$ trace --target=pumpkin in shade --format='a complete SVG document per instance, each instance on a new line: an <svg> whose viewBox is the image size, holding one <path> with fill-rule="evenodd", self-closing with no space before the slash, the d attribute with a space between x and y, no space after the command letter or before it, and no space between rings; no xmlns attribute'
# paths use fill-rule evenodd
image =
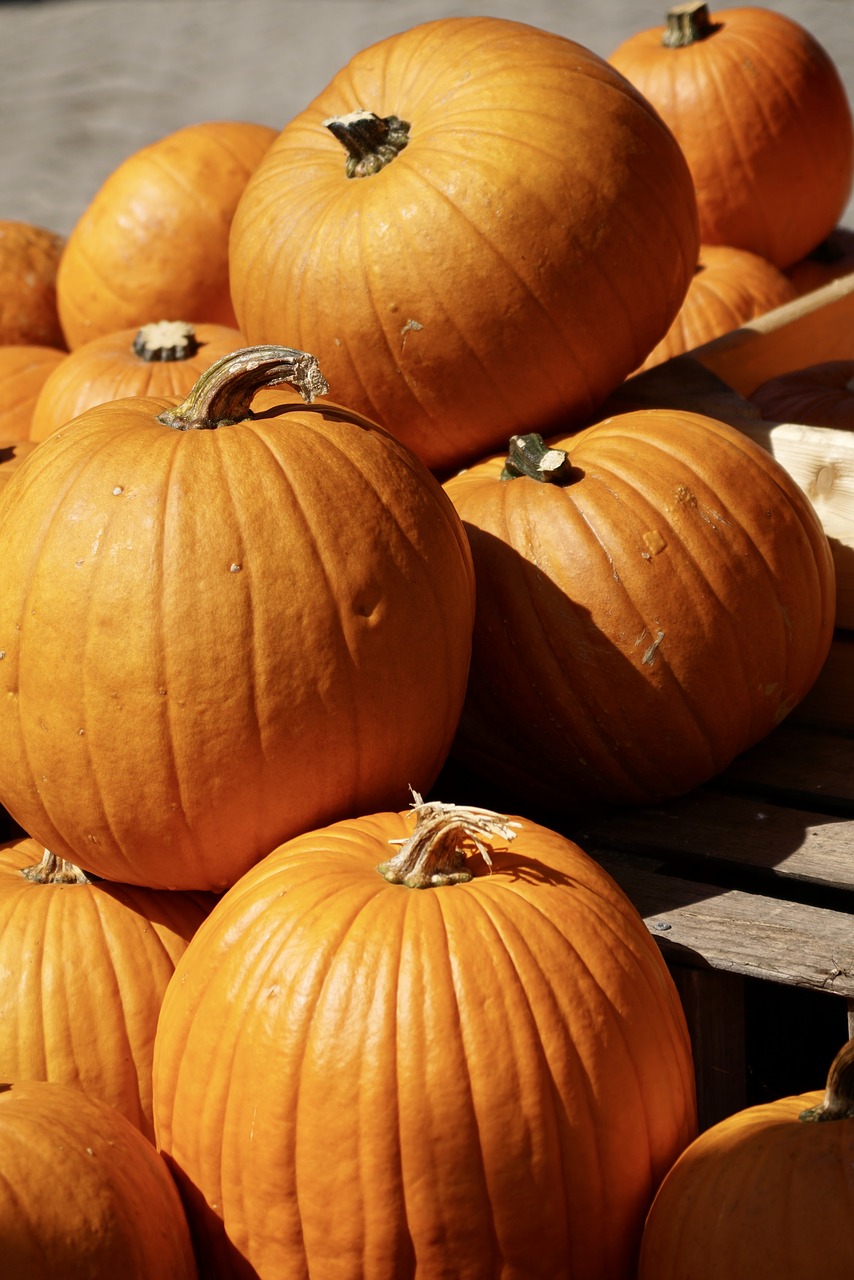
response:
<svg viewBox="0 0 854 1280"><path fill-rule="evenodd" d="M271 853L220 900L185 952L164 997L155 1045L154 1102L157 1141L179 1183L205 1277L305 1280L332 1274L344 1280L413 1280L417 1276L465 1276L469 1279L632 1280L644 1215L665 1172L696 1132L693 1067L685 1021L672 980L641 918L612 880L570 840L529 821L430 801L410 811L357 817L298 837Z"/></svg>
<svg viewBox="0 0 854 1280"><path fill-rule="evenodd" d="M750 401L756 405L765 420L848 429L854 429L854 359L826 361L780 374L759 385L750 395Z"/></svg>
<svg viewBox="0 0 854 1280"><path fill-rule="evenodd" d="M238 350L203 372L188 399L132 397L92 408L39 443L0 497L0 801L23 828L52 852L108 879L163 888L222 889L284 838L347 813L371 810L433 783L448 753L464 696L474 612L473 572L467 539L452 504L435 478L396 438L340 405L313 402L327 387L312 355L275 347Z"/></svg>
<svg viewBox="0 0 854 1280"><path fill-rule="evenodd" d="M195 1280L197 1273L188 1226L177 1191L165 1163L152 1144L114 1108L65 1084L41 1081L16 1081L0 1084L0 1247L4 1280L148 1280Z"/></svg>
<svg viewBox="0 0 854 1280"><path fill-rule="evenodd" d="M268 126L242 121L212 121L185 126L129 155L109 176L90 201L70 233L57 273L57 304L63 332L71 349L99 336L166 317L179 317L194 323L207 322L236 327L229 292L227 246L231 218L246 181L278 132Z"/></svg>
<svg viewBox="0 0 854 1280"><path fill-rule="evenodd" d="M445 483L467 529L476 566L477 610L469 687L453 756L473 772L550 806L652 802L686 792L721 771L735 756L768 733L807 694L829 650L835 618L835 576L828 539L808 498L772 456L736 429L696 413L648 409L605 419L570 437L545 443L538 436L514 437L508 456L494 456Z"/></svg>
<svg viewBox="0 0 854 1280"><path fill-rule="evenodd" d="M0 345L0 445L28 439L36 402L46 379L69 354L52 346L16 345Z"/></svg>
<svg viewBox="0 0 854 1280"><path fill-rule="evenodd" d="M36 447L36 442L28 440L13 440L7 441L0 441L0 493L8 481L17 470L23 461Z"/></svg>
<svg viewBox="0 0 854 1280"><path fill-rule="evenodd" d="M739 1111L701 1134L680 1156L659 1190L645 1226L638 1280L690 1276L692 1280L727 1280L747 1276L759 1280L850 1280L854 1269L854 1043L849 1040L831 1064L825 1090L783 1098Z"/></svg>
<svg viewBox="0 0 854 1280"><path fill-rule="evenodd" d="M66 344L59 319L56 292L56 283L59 261L65 246L65 238L50 230L27 222L12 220L0 220L0 345L33 345L64 348Z"/></svg>
<svg viewBox="0 0 854 1280"><path fill-rule="evenodd" d="M689 165L696 189L702 242L746 249L784 269L808 254L834 229L849 199L854 171L854 127L846 90L833 59L810 32L785 14L760 6L739 6L712 12L702 0L669 9L664 27L647 28L630 36L610 55L609 62L643 93L673 131Z"/></svg>
<svg viewBox="0 0 854 1280"><path fill-rule="evenodd" d="M838 227L804 258L788 268L786 273L792 281L800 296L811 292L837 279L854 272L854 230Z"/></svg>
<svg viewBox="0 0 854 1280"><path fill-rule="evenodd" d="M45 382L36 402L30 427L30 438L39 441L89 408L108 401L130 396L188 395L202 370L227 354L245 346L243 335L232 327L209 324L191 325L176 321L161 321L101 336L75 349Z"/></svg>
<svg viewBox="0 0 854 1280"><path fill-rule="evenodd" d="M795 286L782 271L757 255L727 246L701 246L698 264L684 302L668 332L641 365L641 371L686 352L786 303L798 296Z"/></svg>
<svg viewBox="0 0 854 1280"><path fill-rule="evenodd" d="M216 901L214 895L160 891L93 880L72 865L45 852L31 838L0 846L0 1079L59 1080L115 1107L148 1137L152 1139L151 1070L156 1024L164 990L189 940Z"/></svg>
<svg viewBox="0 0 854 1280"><path fill-rule="evenodd" d="M251 342L286 342L317 352L337 397L400 436L434 470L449 469L499 446L513 433L571 415L580 422L635 368L667 330L684 297L696 262L699 243L694 192L684 159L672 136L646 101L598 55L556 34L497 17L459 17L423 23L358 53L304 111L286 125L246 185L232 224L229 252L232 294L239 327Z"/></svg>

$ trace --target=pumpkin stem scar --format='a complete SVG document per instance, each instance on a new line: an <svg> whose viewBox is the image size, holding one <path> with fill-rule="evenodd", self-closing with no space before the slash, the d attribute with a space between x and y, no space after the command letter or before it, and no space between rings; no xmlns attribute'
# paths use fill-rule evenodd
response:
<svg viewBox="0 0 854 1280"><path fill-rule="evenodd" d="M418 794L414 793L413 812L417 821L413 832L408 838L389 842L402 845L399 852L376 868L387 881L413 888L427 888L467 882L473 878L473 873L464 866L467 854L473 848L479 852L491 870L492 862L487 844L499 839L509 841L513 839L520 824L490 810L429 801L424 803Z"/></svg>
<svg viewBox="0 0 854 1280"><path fill-rule="evenodd" d="M541 482L565 486L577 479L566 450L550 448L537 432L524 435L513 435L509 442L508 453L500 479L507 480L525 477Z"/></svg>
<svg viewBox="0 0 854 1280"><path fill-rule="evenodd" d="M326 394L329 388L315 356L291 348L266 345L240 349L223 357L202 372L190 393L181 404L158 415L158 421L177 430L212 429L240 421L250 416L252 399L260 388L289 383L297 390L305 402L312 403L316 396Z"/></svg>
<svg viewBox="0 0 854 1280"><path fill-rule="evenodd" d="M851 1038L837 1053L829 1069L824 1097L818 1105L801 1112L799 1119L806 1122L816 1122L854 1119L854 1038Z"/></svg>
<svg viewBox="0 0 854 1280"><path fill-rule="evenodd" d="M91 883L91 877L73 863L54 854L49 850L45 848L41 861L37 864L26 867L21 870L21 875L32 882L40 884L52 884Z"/></svg>
<svg viewBox="0 0 854 1280"><path fill-rule="evenodd" d="M408 145L410 124L396 116L380 117L370 111L359 109L344 115L331 117L322 123L343 144L348 153L345 166L347 178L372 176L388 164Z"/></svg>

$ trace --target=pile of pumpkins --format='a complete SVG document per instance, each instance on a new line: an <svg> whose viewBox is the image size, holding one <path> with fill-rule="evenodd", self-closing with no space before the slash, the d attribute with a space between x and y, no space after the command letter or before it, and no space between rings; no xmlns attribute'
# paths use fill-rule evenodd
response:
<svg viewBox="0 0 854 1280"><path fill-rule="evenodd" d="M676 988L638 912L568 834L586 807L643 804L688 792L772 730L811 688L831 645L836 591L828 541L808 499L775 460L728 424L665 409L604 416L607 397L633 372L699 339L685 307L722 263L762 310L795 294L792 270L833 233L851 189L854 143L849 106L832 62L807 31L772 11L690 5L605 60L572 41L521 23L487 17L429 21L361 51L283 131L232 121L187 126L129 157L96 193L66 242L41 229L0 222L0 279L17 310L0 319L0 802L19 832L0 852L0 1182L0 1245L8 1275L380 1280L446 1276L602 1280L686 1274L668 1251L693 1241L692 1276L734 1276L723 1234L757 1243L735 1204L726 1222L706 1223L742 1137L698 1136L691 1045ZM843 1060L821 1096L785 1111L792 1143L849 1138L850 1067ZM711 115L690 77L727 95L733 135L704 140ZM786 1218L790 1193L769 1179L760 1210ZM804 1276L772 1226L775 1276ZM842 1231L837 1276L852 1273ZM833 1214L812 1227L827 1249ZM718 1169L697 1191L691 1169Z"/></svg>

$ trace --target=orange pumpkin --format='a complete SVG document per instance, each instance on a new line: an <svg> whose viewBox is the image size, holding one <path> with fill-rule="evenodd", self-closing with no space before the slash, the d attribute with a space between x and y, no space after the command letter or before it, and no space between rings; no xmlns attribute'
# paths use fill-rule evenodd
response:
<svg viewBox="0 0 854 1280"><path fill-rule="evenodd" d="M446 758L462 706L470 653L475 590L470 552L459 518L437 481L397 439L345 408L321 402L308 409L294 390L264 387L290 379L309 402L327 389L314 358L285 348L248 348L210 366L182 406L173 397L124 399L92 408L39 443L0 496L0 801L23 828L52 852L108 879L163 888L222 889L283 839L312 826L406 796L408 785L429 788Z"/></svg>
<svg viewBox="0 0 854 1280"><path fill-rule="evenodd" d="M699 1L670 9L664 26L639 31L620 44L608 60L644 94L673 131L688 162L696 188L702 243L738 247L760 255L783 270L813 250L835 227L849 199L854 169L854 129L846 89L831 57L810 32L785 14L760 6L733 7L710 13L707 3Z"/></svg>
<svg viewBox="0 0 854 1280"><path fill-rule="evenodd" d="M54 370L41 389L34 408L29 438L39 441L89 408L107 401L132 396L187 395L203 370L228 353L245 346L245 340L238 330L226 326L163 321L104 335L84 344L67 355L61 367Z"/></svg>
<svg viewBox="0 0 854 1280"><path fill-rule="evenodd" d="M67 353L56 348L37 345L15 345L0 345L0 441L4 445L28 439L36 401L44 383L50 374L66 357Z"/></svg>
<svg viewBox="0 0 854 1280"><path fill-rule="evenodd" d="M650 802L683 793L720 772L735 756L769 732L810 689L827 655L835 621L835 576L828 539L808 498L772 456L734 428L694 413L648 409L606 419L547 446L537 437L513 438L509 460L496 456L449 480L445 486L466 526L476 567L477 607L469 690L453 755L476 774L551 806Z"/></svg>
<svg viewBox="0 0 854 1280"><path fill-rule="evenodd" d="M206 1280L222 1277L370 1276L372 1280L410 1280L416 1276L495 1277L572 1276L574 1280L632 1280L643 1217L661 1178L696 1131L692 1059L681 1005L659 951L634 908L607 875L570 840L526 820L433 803L405 812L360 817L300 836L275 851L232 888L198 930L167 988L154 1047L156 1139L180 1185Z"/></svg>
<svg viewBox="0 0 854 1280"><path fill-rule="evenodd" d="M750 395L750 401L758 407L763 418L770 421L800 423L808 425L850 429L854 428L854 359L823 362L777 375L758 386Z"/></svg>
<svg viewBox="0 0 854 1280"><path fill-rule="evenodd" d="M833 230L812 252L789 268L786 273L792 281L800 295L811 292L834 280L854 272L854 230L838 227Z"/></svg>
<svg viewBox="0 0 854 1280"><path fill-rule="evenodd" d="M644 370L684 353L790 301L799 296L796 287L786 275L770 263L754 254L726 246L701 246L698 265L683 303L669 331L640 366Z"/></svg>
<svg viewBox="0 0 854 1280"><path fill-rule="evenodd" d="M13 440L9 441L0 441L0 493L8 481L17 470L23 461L33 450L36 446L36 442L28 440Z"/></svg>
<svg viewBox="0 0 854 1280"><path fill-rule="evenodd" d="M0 220L0 345L32 345L65 348L65 341L58 315L56 292L56 281L59 261L65 245L65 238L45 228L18 220Z"/></svg>
<svg viewBox="0 0 854 1280"><path fill-rule="evenodd" d="M212 895L156 891L92 880L74 867L46 853L32 839L0 845L0 1062L0 1080L51 1080L71 1085L117 1108L148 1137L152 1139L151 1072L154 1037L163 992L189 940L216 900Z"/></svg>
<svg viewBox="0 0 854 1280"><path fill-rule="evenodd" d="M659 1190L645 1226L638 1280L657 1280L661 1277L691 1276L691 1280L728 1280L747 1276L759 1280L848 1280L854 1273L854 1234L850 1228L854 1211L854 1041L848 1041L831 1065L825 1090L781 1099L739 1111L700 1135L678 1159Z"/></svg>
<svg viewBox="0 0 854 1280"><path fill-rule="evenodd" d="M18 1081L0 1084L0 1230L4 1280L151 1280L158 1276L174 1280L196 1280L197 1272L187 1223L173 1179L152 1144L116 1109L61 1083L38 1081Z"/></svg>
<svg viewBox="0 0 854 1280"><path fill-rule="evenodd" d="M317 353L337 398L398 434L433 470L449 469L499 446L515 431L544 428L549 421L586 418L664 336L685 295L697 258L698 236L694 193L685 161L672 136L643 98L596 54L559 35L500 18L466 17L431 21L390 37L356 55L306 109L286 125L248 182L232 223L230 255L232 293L239 326L251 342L287 342Z"/></svg>
<svg viewBox="0 0 854 1280"><path fill-rule="evenodd" d="M131 154L111 173L89 203L69 235L57 274L57 303L64 336L72 349L94 338L121 329L140 326L163 317L180 317L192 323L210 322L236 328L229 292L227 247L229 228L234 209L248 178L277 133L268 126L247 122L215 121L185 126Z"/></svg>

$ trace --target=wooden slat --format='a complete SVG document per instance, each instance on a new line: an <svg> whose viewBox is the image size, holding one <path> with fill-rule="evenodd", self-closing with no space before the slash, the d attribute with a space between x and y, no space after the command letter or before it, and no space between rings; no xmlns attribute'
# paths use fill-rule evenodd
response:
<svg viewBox="0 0 854 1280"><path fill-rule="evenodd" d="M771 734L738 757L715 781L716 786L733 789L751 788L752 793L785 800L794 805L817 808L854 816L854 733L841 733L799 723L792 716ZM854 702L848 718L854 723Z"/></svg>
<svg viewBox="0 0 854 1280"><path fill-rule="evenodd" d="M836 631L826 662L813 687L798 706L791 713L790 720L795 723L824 727L831 730L854 732L854 629Z"/></svg>

